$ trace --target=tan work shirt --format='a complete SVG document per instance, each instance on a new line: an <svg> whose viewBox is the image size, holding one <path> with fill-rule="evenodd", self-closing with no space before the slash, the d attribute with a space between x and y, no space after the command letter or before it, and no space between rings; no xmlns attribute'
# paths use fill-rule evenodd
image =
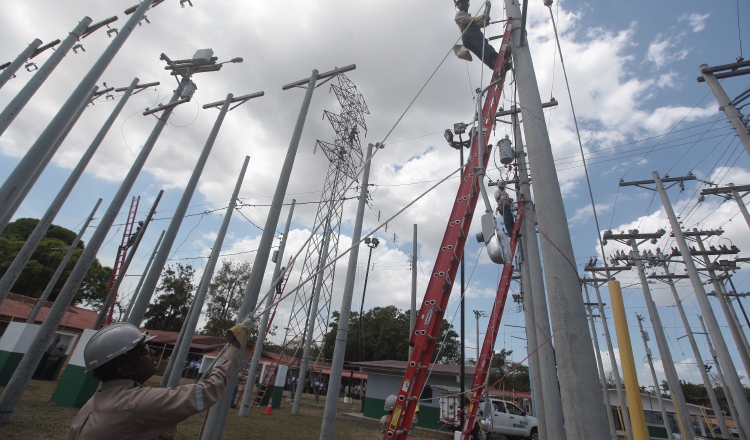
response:
<svg viewBox="0 0 750 440"><path fill-rule="evenodd" d="M174 389L146 387L132 380L115 380L102 383L94 395L81 409L74 420L65 440L98 440L107 438L149 440L156 439L180 422L209 408L217 402L226 389L229 378L236 374L240 350L231 345L216 364L211 373L196 384L182 385Z"/></svg>

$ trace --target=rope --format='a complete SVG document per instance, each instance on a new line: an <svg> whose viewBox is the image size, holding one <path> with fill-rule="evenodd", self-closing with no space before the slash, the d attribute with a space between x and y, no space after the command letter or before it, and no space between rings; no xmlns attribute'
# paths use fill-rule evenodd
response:
<svg viewBox="0 0 750 440"><path fill-rule="evenodd" d="M609 269L606 261L603 241L591 185L591 183L583 147L575 110L571 92L560 43L557 29L553 13L551 7L551 3L548 6L555 36L557 47L559 52L561 65L566 83L566 87L569 98L579 147L585 173L588 191L597 231L597 238L603 258L603 263L606 270L607 277L609 277Z"/></svg>

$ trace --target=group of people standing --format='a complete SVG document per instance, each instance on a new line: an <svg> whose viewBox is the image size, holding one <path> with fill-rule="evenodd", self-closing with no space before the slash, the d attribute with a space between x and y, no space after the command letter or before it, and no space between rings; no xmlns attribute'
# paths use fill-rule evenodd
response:
<svg viewBox="0 0 750 440"><path fill-rule="evenodd" d="M195 379L197 376L202 364L200 361L193 360L188 362L183 370L182 378Z"/></svg>

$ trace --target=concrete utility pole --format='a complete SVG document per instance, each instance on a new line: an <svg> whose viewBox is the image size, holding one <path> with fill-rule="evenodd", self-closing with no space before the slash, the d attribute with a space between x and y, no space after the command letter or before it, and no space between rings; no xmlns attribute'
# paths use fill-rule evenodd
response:
<svg viewBox="0 0 750 440"><path fill-rule="evenodd" d="M73 176L71 175L60 190L50 206L39 221L29 237L21 248L6 272L0 281L0 302L4 301L10 291L39 244L44 238L44 236L68 195L72 191L78 176L76 176L72 182ZM63 139L70 131L86 109L88 103L88 99L85 104L81 105L73 116L57 142L62 143ZM95 86L88 95L89 99L96 95L98 88ZM11 218L9 217L7 222L0 221L0 224L5 223L5 225L10 222ZM80 168L76 167L74 174ZM81 167L80 171L82 174L83 170Z"/></svg>
<svg viewBox="0 0 750 440"><path fill-rule="evenodd" d="M593 283L595 292L604 335L616 388L618 404L618 412L621 424L624 428L628 440L633 440L633 430L627 403L627 397L624 391L623 384L618 367L617 360L614 353L614 349L610 332L599 287L599 282L608 282L607 278L603 280L597 278L597 272L616 273L625 270L629 270L631 266L621 267L595 267L595 261L591 260L584 270L591 272L594 278Z"/></svg>
<svg viewBox="0 0 750 440"><path fill-rule="evenodd" d="M188 323L182 337L181 343L173 356L176 358L173 365L183 366L187 358L192 340L211 281L216 265L218 261L223 243L245 175L250 158L246 156L227 209L205 268L201 282L196 292L192 311L187 319ZM182 371L173 367L167 387L174 389L178 386ZM220 118L227 112L232 100L232 94L229 94L223 105Z"/></svg>
<svg viewBox="0 0 750 440"><path fill-rule="evenodd" d="M674 300L684 326L688 340L690 344L699 370L713 410L723 438L729 438L730 436L719 402L706 369L706 365L703 361L702 356L695 340L694 336L677 291L673 280L680 278L687 278L687 275L674 275L670 273L667 260L660 251L657 251L657 260L664 270L665 275L661 276L653 274L648 278L663 280L669 285Z"/></svg>
<svg viewBox="0 0 750 440"><path fill-rule="evenodd" d="M121 284L125 276L143 237L151 221L162 196L164 191L160 190L153 204L144 221L142 226L138 231L135 238L130 246L126 259L120 269L114 282L107 295L92 327L93 330L99 330L105 322L111 308L119 290Z"/></svg>
<svg viewBox="0 0 750 440"><path fill-rule="evenodd" d="M137 77L131 84L94 139L75 167L42 217L5 273L0 281L0 303L4 300L49 228L93 156L129 98L138 82Z"/></svg>
<svg viewBox="0 0 750 440"><path fill-rule="evenodd" d="M87 98L85 103L80 106L76 112L70 119L64 129L54 143L53 148L58 149L82 115L83 112L88 108L88 104L98 97L103 92L109 92L114 88L108 88L98 92L98 86L94 86ZM17 192L14 200L9 207L9 212L15 212L19 207L32 188L30 185ZM12 214L4 218L0 218L0 232L12 219ZM44 168L51 160L53 156L48 156L39 166Z"/></svg>
<svg viewBox="0 0 750 440"><path fill-rule="evenodd" d="M243 417L247 417L249 412L250 400L252 395L263 346L265 341L266 331L269 325L271 310L274 300L274 295L269 293L266 299L265 306L265 312L263 313L259 327L258 337L254 348L250 366L247 372L247 378L239 411L239 415ZM286 224L276 256L276 260L272 278L273 282L278 284L274 288L278 293L282 287L283 280L289 278L291 268L287 267L282 277L282 265L286 244L290 229L294 211L296 200L292 199Z"/></svg>
<svg viewBox="0 0 750 440"><path fill-rule="evenodd" d="M708 255L721 255L729 252L719 249L707 251L701 237L703 235L709 236L722 233L724 231L699 231L695 227L692 232L684 232L685 237L693 237L698 245L699 252L690 251L692 255L700 254L716 293L718 300L726 319L727 324L734 338L737 349L746 371L750 371L750 355L748 352L748 347L741 329L734 313L723 290L724 287L716 273L713 269L714 265L710 260ZM735 250L733 253L739 252Z"/></svg>
<svg viewBox="0 0 750 440"><path fill-rule="evenodd" d="M283 86L281 90L287 90L294 87L306 86L307 89L282 167L279 179L274 194L253 265L250 277L238 315L240 323L251 311L255 309L269 257L284 198L293 167L299 143L314 90L318 79L324 79L355 69L356 65L351 65L320 74L314 69L310 77ZM232 392L237 382L237 377L229 378L227 390L222 397L207 413L200 436L200 440L221 440L232 397ZM243 353L240 357L241 366L247 361Z"/></svg>
<svg viewBox="0 0 750 440"><path fill-rule="evenodd" d="M661 179L657 171L652 173L653 180L633 182L620 182L620 186L641 186L647 184L654 184L660 196L678 246L695 294L709 330L717 349L718 356L722 364L726 366L724 373L728 388L736 405L738 416L738 422L746 432L750 427L750 405L747 400L736 369L732 368L733 364L729 351L711 306L684 236L667 194L663 182L682 182L686 180L695 180L694 176L690 175L683 177Z"/></svg>
<svg viewBox="0 0 750 440"><path fill-rule="evenodd" d="M597 303L591 303L587 286L587 280L584 279L584 284L583 284L586 297L586 306L590 322L591 332L595 348L597 352L597 360L600 373L600 381L603 397L603 401L607 415L612 440L618 440L612 408L610 401L608 388L606 380L606 376L599 346L597 331L595 324L594 318L598 316L593 314L592 305L597 305Z"/></svg>
<svg viewBox="0 0 750 440"><path fill-rule="evenodd" d="M524 255L528 264L530 281L527 285L527 290L533 298L532 302L537 344L532 347L538 347L537 355L540 372L541 387L539 390L541 394L544 413L543 417L549 439L565 440L565 433L563 421L563 414L554 348L551 340L539 347L552 333L549 320L549 314L545 292L544 275L542 267L536 228L536 208L532 200L529 175L526 160L527 155L524 151L520 122L518 116L520 110L513 105L509 111L498 112L497 118L510 113L514 129L516 164L518 168L520 194L524 197L524 212L527 218L521 225L522 230L521 241ZM552 101L541 105L546 108L556 105L557 101Z"/></svg>
<svg viewBox="0 0 750 440"><path fill-rule="evenodd" d="M750 65L750 62L746 61L727 65L711 67L705 64L699 66L699 70L702 75L702 78L710 88L720 106L720 110L722 110L733 127L748 154L750 154L750 132L742 119L742 115L737 109L734 104L729 98L719 82L716 78L722 78L750 73L750 69L737 70L738 67L745 67ZM727 74L714 75L714 72L733 70ZM701 77L697 80L701 83Z"/></svg>
<svg viewBox="0 0 750 440"><path fill-rule="evenodd" d="M642 322L645 318L638 314L636 314L643 342L655 389L655 391L669 439L674 438L670 425L668 414L666 410L662 396L661 397L660 385L658 381L654 367L652 354L647 342L649 339L648 333L644 331ZM689 428L693 428L691 424Z"/></svg>
<svg viewBox="0 0 750 440"><path fill-rule="evenodd" d="M153 250L142 275L141 276L129 302L125 313L122 318L122 322L127 322L128 318L136 299L137 298L144 280L148 272L152 262L165 234L165 230L162 230L159 238Z"/></svg>
<svg viewBox="0 0 750 440"><path fill-rule="evenodd" d="M172 246L176 237L207 160L212 148L225 114L221 113L217 119L200 155L175 212L146 278L143 283L141 291L134 305L128 318L128 322L139 327L142 322L147 307L155 290ZM166 108L164 115L168 116L176 105L188 101L197 87L190 79L193 73L199 73L203 71L215 71L221 69L221 64L217 64L210 49L198 50L191 60L170 61L163 53L161 58L167 61L168 65L165 69L172 70L174 75L182 75L182 80L169 103L156 109ZM161 130L167 119L163 115L154 130ZM230 62L241 62L241 59L234 59ZM147 110L144 115L149 114L155 110ZM236 98L236 100L247 97L251 95Z"/></svg>
<svg viewBox="0 0 750 440"><path fill-rule="evenodd" d="M78 234L71 244L56 271L46 287L45 290L37 301L27 318L25 323L34 324L36 318L57 283L65 270L69 262L75 253L76 249L94 216L102 201L103 200L99 198L94 208L84 223Z"/></svg>
<svg viewBox="0 0 750 440"><path fill-rule="evenodd" d="M720 361L712 343L711 338L707 330L702 316L698 315L701 325L704 334L712 357L714 362L714 365L719 383L724 392L730 412L735 423L738 419L737 411L733 401L732 395L728 391ZM745 440L746 436L741 426L738 426L740 440ZM708 365L704 365L704 369L707 369Z"/></svg>
<svg viewBox="0 0 750 440"><path fill-rule="evenodd" d="M631 246L632 252L631 260L634 260L639 276L647 307L655 335L665 374L677 411L678 419L680 423L682 436L690 440L695 438L686 403L664 331L656 305L653 300L638 247L639 244L648 241L654 242L664 235L665 231L661 229L655 233L641 233L634 229L625 234L614 234L610 231L605 231L604 236L606 240L612 239Z"/></svg>
<svg viewBox="0 0 750 440"><path fill-rule="evenodd" d="M321 428L320 439L325 440L334 438L335 423L338 405L338 392L340 388L347 341L352 300L358 261L359 246L355 246L350 252L347 272L345 280L342 302L332 361L328 387L329 393L326 401ZM352 237L352 243L360 242L365 206L367 202L371 161L374 148L379 147L379 145L368 144L368 145L362 178L356 217ZM412 297L413 311L416 306L414 301L416 278L416 234L417 228L414 224L414 246L412 284ZM304 382L300 381L298 389L304 386ZM299 404L298 399L295 398L295 407ZM317 277L322 280L322 272ZM315 315L310 315L312 320ZM324 254L320 254L322 260Z"/></svg>
<svg viewBox="0 0 750 440"><path fill-rule="evenodd" d="M311 348L316 318L317 317L320 295L323 279L321 275L325 267L326 258L328 254L328 248L330 237L333 232L327 221L324 231L323 247L319 258L318 271L318 275L315 280L315 286L308 314L308 325L305 338L303 355L298 376L298 385L295 393L292 414L297 416L300 410L302 394L306 386L306 382L307 370L309 365ZM329 385L329 389L338 390L338 386L330 387Z"/></svg>
<svg viewBox="0 0 750 440"><path fill-rule="evenodd" d="M726 187L708 188L701 190L701 196L710 195L722 195L726 198L730 196L735 200L748 226L750 227L750 214L742 198L750 193L750 185L735 186L733 183L729 183ZM745 194L740 195L741 191Z"/></svg>
<svg viewBox="0 0 750 440"><path fill-rule="evenodd" d="M586 318L577 271L570 263L575 260L561 192L555 166L529 47L520 45L520 8L516 0L504 0L508 18L515 18L511 42L520 102L524 124L530 169L534 170L534 194L537 207L537 218L539 229L544 231L546 239L541 243L553 330L555 339L558 373L565 425L566 437L570 439L600 439L608 437L607 420L603 407L590 397L600 392L597 376L596 360L588 333Z"/></svg>
<svg viewBox="0 0 750 440"><path fill-rule="evenodd" d="M533 352L534 348L539 346L533 309L533 298L529 286L531 282L530 278L530 274L523 244L522 242L519 247L521 280L519 291L521 298L523 308L528 351L531 353L528 359L529 364L531 400L532 404L532 408L531 415L537 418L539 439L543 440L547 440L545 413L543 403L544 402L539 362L537 353ZM537 403L539 404L538 410Z"/></svg>
<svg viewBox="0 0 750 440"><path fill-rule="evenodd" d="M11 62L6 63L0 66L0 89L4 86L7 81L13 78L18 70L32 55L43 42L37 38Z"/></svg>
<svg viewBox="0 0 750 440"><path fill-rule="evenodd" d="M33 186L57 150L56 141L70 120L73 111L86 101L85 97L104 72L146 12L151 6L154 0L144 0L121 29L104 52L91 68L36 141L17 165L0 188L0 218L4 223L0 223L1 231L12 216L23 199L21 195L24 191ZM83 34L84 36L113 20L109 19L89 27Z"/></svg>
<svg viewBox="0 0 750 440"><path fill-rule="evenodd" d="M78 42L79 38L84 34L92 23L92 19L88 17L84 17L60 44L50 57L36 72L32 77L21 89L0 114L0 137L2 135L17 116L74 45ZM86 90L90 90L94 83L92 83Z"/></svg>

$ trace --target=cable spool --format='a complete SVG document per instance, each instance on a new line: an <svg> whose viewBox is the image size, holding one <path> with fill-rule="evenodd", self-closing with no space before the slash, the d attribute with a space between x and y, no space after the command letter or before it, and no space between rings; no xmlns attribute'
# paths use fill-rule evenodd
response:
<svg viewBox="0 0 750 440"><path fill-rule="evenodd" d="M512 143L507 134L506 137L500 140L497 145L500 157L500 162L505 165L513 163L515 159Z"/></svg>

